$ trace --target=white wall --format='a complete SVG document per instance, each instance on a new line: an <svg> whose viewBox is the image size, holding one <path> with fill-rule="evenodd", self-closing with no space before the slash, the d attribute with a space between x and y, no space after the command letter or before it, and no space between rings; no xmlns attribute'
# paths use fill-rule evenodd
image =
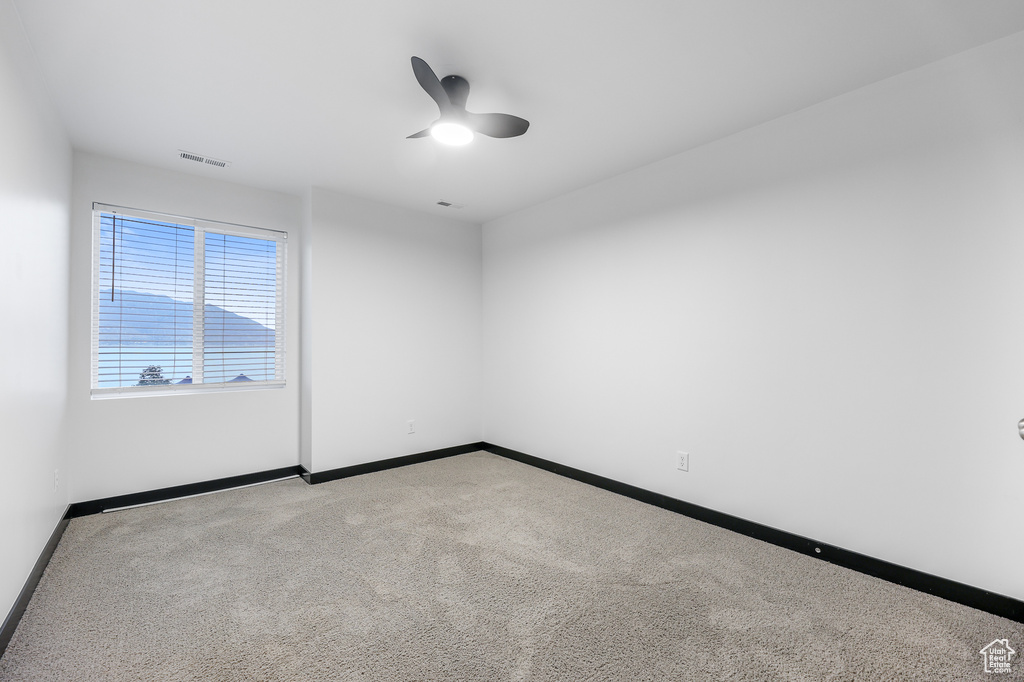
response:
<svg viewBox="0 0 1024 682"><path fill-rule="evenodd" d="M887 560L1018 598L1024 598L1024 494L1024 447L1015 425L1024 414L1024 315L1020 314L1024 277L1024 33L908 73L484 226L484 440ZM673 470L676 450L691 452L690 473Z"/></svg>
<svg viewBox="0 0 1024 682"><path fill-rule="evenodd" d="M314 189L311 193L310 238L306 244L309 263L306 324L303 330L311 387L304 405L312 469L318 472L350 465L479 441L481 436L480 402L481 242L478 226ZM416 420L416 434L407 434L407 420Z"/></svg>
<svg viewBox="0 0 1024 682"><path fill-rule="evenodd" d="M0 244L0 316L3 320L0 347L0 519L0 622L12 607L33 566L69 502L66 484L54 491L54 471L59 468L66 481L63 432L67 386L68 212L71 182L71 148L43 88L16 12L9 0L0 0Z"/></svg>
<svg viewBox="0 0 1024 682"><path fill-rule="evenodd" d="M73 501L83 501L295 465L299 463L299 299L301 198L218 180L148 167L76 151L72 203L69 414L70 454ZM280 389L90 400L90 309L92 206L93 201L153 211L288 231L287 293L286 386Z"/></svg>

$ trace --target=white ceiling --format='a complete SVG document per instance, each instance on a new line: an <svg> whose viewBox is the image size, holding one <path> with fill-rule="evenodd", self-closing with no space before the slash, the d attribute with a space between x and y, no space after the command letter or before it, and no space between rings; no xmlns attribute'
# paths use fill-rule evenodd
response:
<svg viewBox="0 0 1024 682"><path fill-rule="evenodd" d="M298 194L312 185L475 222L483 222L984 43L1024 30L1024 1L1010 0L520 0L383 0L356 2L333 0L14 0L50 91L75 147L134 161ZM404 139L437 119L437 108L415 81L409 61L412 54L424 58L441 78L454 72L470 82L469 111L511 113L532 121L526 136L509 139L478 138L465 148L445 148L430 139ZM230 161L230 168L218 169L178 159L179 148ZM462 210L438 208L438 199L468 205Z"/></svg>

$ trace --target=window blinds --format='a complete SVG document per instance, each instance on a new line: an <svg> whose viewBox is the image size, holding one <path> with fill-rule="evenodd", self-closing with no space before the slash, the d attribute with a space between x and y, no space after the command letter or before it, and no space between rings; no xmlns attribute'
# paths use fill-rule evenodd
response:
<svg viewBox="0 0 1024 682"><path fill-rule="evenodd" d="M171 216L94 204L93 353L93 395L160 392L217 388L249 388L284 385L285 261L286 233Z"/></svg>

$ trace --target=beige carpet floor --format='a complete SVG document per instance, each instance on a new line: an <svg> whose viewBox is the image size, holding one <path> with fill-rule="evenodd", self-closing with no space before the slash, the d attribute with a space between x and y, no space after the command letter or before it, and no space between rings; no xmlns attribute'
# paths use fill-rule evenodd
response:
<svg viewBox="0 0 1024 682"><path fill-rule="evenodd" d="M878 580L487 453L475 453L314 486L293 480L71 521L0 665L0 681L234 680L628 680L1021 680L1024 667L1016 662L1011 675L985 675L979 650L1003 637L1024 657L1024 625Z"/></svg>

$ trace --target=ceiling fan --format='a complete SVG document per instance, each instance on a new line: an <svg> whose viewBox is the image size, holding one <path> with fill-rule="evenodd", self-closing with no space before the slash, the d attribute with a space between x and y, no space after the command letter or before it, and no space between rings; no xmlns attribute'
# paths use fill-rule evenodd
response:
<svg viewBox="0 0 1024 682"><path fill-rule="evenodd" d="M474 138L474 132L497 138L515 137L524 134L530 125L526 120L509 114L493 113L474 113L466 111L466 102L469 92L468 80L456 75L451 75L439 80L427 63L414 55L411 60L414 73L420 85L437 104L440 110L440 118L429 127L411 135L407 139L418 138L430 135L442 143L453 145L467 144Z"/></svg>

